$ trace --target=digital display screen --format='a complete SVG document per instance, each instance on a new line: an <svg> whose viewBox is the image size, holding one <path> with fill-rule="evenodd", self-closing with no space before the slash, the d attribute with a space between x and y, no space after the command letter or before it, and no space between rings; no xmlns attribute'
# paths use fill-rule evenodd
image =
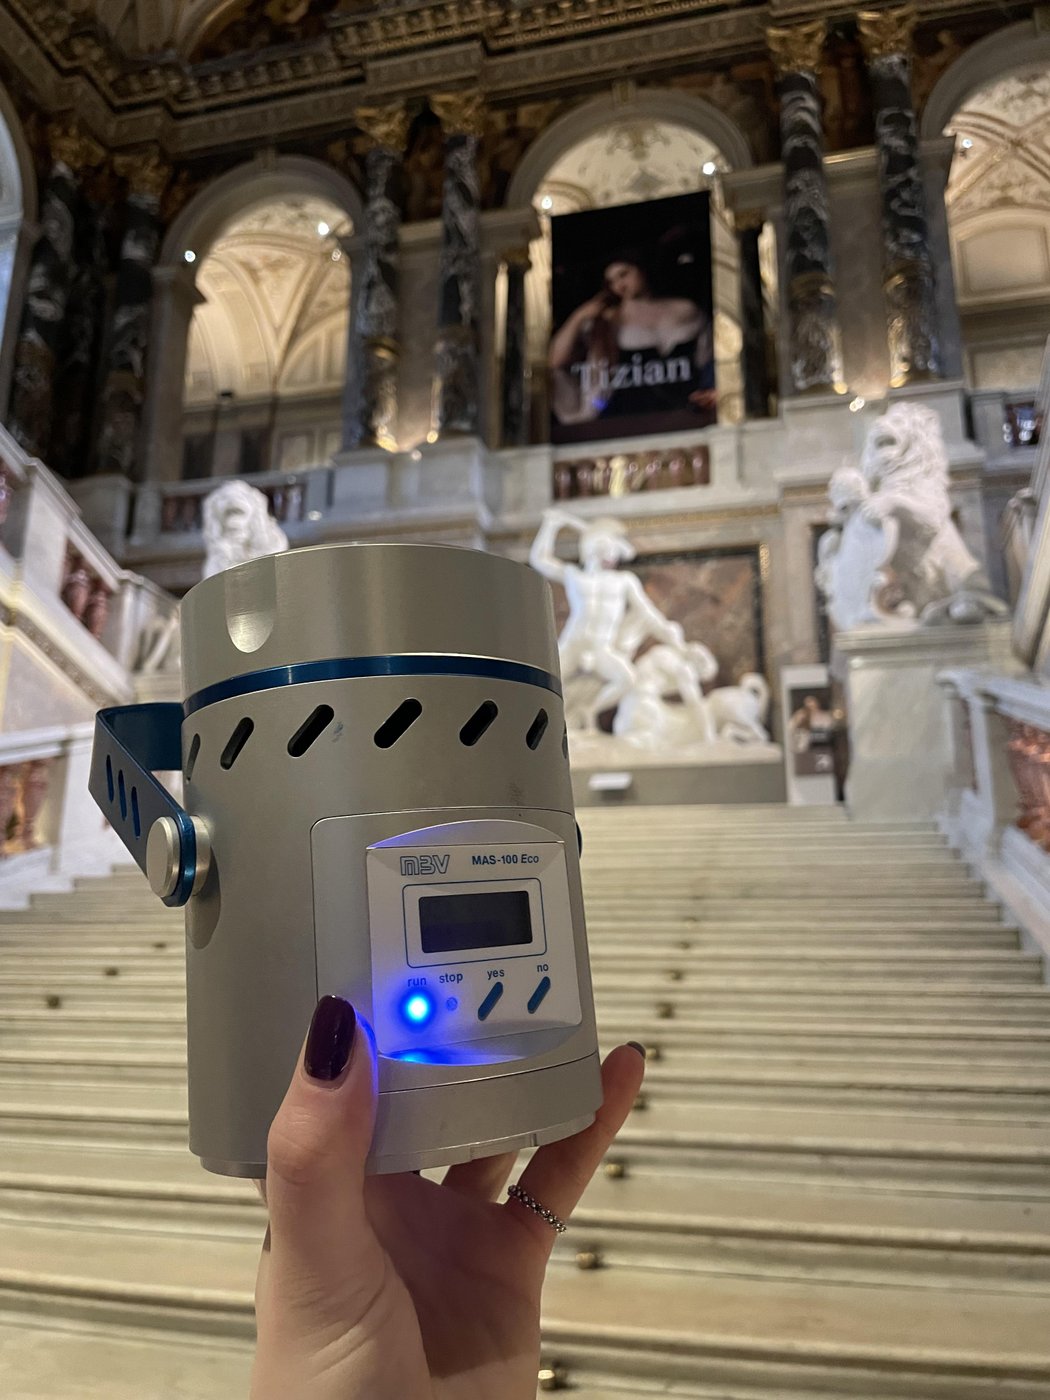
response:
<svg viewBox="0 0 1050 1400"><path fill-rule="evenodd" d="M528 895L526 890L495 891L422 896L418 902L422 950L427 955L528 944L533 940Z"/></svg>

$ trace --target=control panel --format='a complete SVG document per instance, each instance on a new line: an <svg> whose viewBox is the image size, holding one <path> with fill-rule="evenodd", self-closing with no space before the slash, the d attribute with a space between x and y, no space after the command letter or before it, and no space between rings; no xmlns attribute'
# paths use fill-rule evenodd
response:
<svg viewBox="0 0 1050 1400"><path fill-rule="evenodd" d="M481 1045L476 1056L470 1054L471 1043L535 1030L579 1025L581 1011L564 845L552 832L548 839L537 839L537 827L522 825L522 839L513 841L513 822L468 821L404 834L367 847L367 866L374 1024L378 1047L383 1054L417 1060L462 1046L465 1059L485 1059Z"/></svg>

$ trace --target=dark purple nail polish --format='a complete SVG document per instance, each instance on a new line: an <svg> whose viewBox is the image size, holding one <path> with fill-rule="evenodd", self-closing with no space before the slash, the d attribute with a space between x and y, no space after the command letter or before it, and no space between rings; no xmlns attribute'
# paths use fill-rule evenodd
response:
<svg viewBox="0 0 1050 1400"><path fill-rule="evenodd" d="M632 1041L627 1043L631 1048L638 1052L638 1053L644 1060L646 1057L646 1050L644 1046L637 1042Z"/></svg>
<svg viewBox="0 0 1050 1400"><path fill-rule="evenodd" d="M313 1015L307 1039L304 1057L304 1067L308 1077L329 1082L338 1078L346 1068L353 1045L357 1019L353 1006L343 998L329 995L320 999Z"/></svg>

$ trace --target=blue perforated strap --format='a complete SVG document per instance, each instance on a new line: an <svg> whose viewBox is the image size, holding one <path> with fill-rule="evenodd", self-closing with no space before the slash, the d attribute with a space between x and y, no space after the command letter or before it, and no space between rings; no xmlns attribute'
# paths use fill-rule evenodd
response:
<svg viewBox="0 0 1050 1400"><path fill-rule="evenodd" d="M177 703L153 703L105 710L97 712L89 787L91 794L138 865L146 873L146 849L148 833L158 817L170 817L178 828L180 846L179 877L175 890L162 900L167 906L183 906L190 897L196 872L197 844L194 827L189 815L153 775L158 771L182 771L181 742L182 706Z"/></svg>

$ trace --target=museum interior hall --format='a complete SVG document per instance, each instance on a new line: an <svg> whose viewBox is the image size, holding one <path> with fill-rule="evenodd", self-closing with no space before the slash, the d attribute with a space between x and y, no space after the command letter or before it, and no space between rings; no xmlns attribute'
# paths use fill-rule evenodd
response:
<svg viewBox="0 0 1050 1400"><path fill-rule="evenodd" d="M1050 286L1050 8L1008 0L850 6L797 0L0 0L0 1397L13 1400L524 1400L536 1390L599 1400L1050 1400Z"/></svg>

